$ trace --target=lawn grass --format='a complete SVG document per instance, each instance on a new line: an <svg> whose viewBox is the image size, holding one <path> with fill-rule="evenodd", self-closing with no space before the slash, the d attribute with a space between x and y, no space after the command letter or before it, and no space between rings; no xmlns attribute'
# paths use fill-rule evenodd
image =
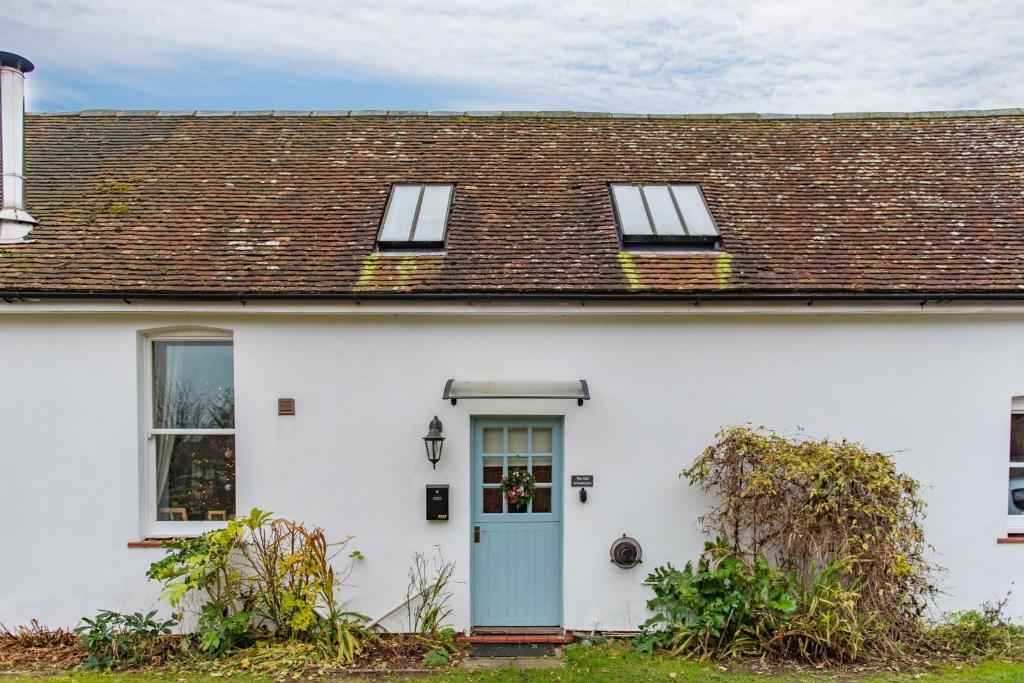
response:
<svg viewBox="0 0 1024 683"><path fill-rule="evenodd" d="M782 683L808 683L833 680L854 681L858 683L906 682L987 681L994 683L1024 683L1024 663L987 661L975 665L949 666L939 671L858 675L855 667L824 671L796 672L771 675L749 671L740 665L721 665L690 662L658 655L637 654L621 644L597 647L570 646L566 650L564 668L540 670L515 670L511 669L469 672L452 670L414 679L426 683L461 683L488 682L499 683L566 682L605 683L658 681L663 682L688 683L700 681L725 681L743 683L774 681ZM194 683L213 680L229 680L235 683L275 683L283 678L257 675L243 672L214 678L208 675L164 670L165 671L100 673L82 672L42 677L19 677L0 674L0 683L117 683ZM347 680L341 676L332 680Z"/></svg>

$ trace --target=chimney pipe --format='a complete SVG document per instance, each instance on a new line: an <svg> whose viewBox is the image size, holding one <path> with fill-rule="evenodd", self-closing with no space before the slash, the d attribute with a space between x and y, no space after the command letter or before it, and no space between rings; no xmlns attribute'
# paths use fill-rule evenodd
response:
<svg viewBox="0 0 1024 683"><path fill-rule="evenodd" d="M23 242L37 222L25 209L24 188L24 74L33 70L34 66L30 61L16 54L0 51L0 142L0 166L2 170L2 204L0 208L0 244Z"/></svg>

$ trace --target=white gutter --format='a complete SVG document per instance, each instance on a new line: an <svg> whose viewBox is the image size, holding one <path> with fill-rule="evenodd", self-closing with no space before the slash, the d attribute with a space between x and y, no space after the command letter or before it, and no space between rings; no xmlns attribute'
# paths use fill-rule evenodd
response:
<svg viewBox="0 0 1024 683"><path fill-rule="evenodd" d="M850 303L820 302L809 303L769 302L763 303L735 302L700 303L686 302L669 303L647 302L620 303L612 302L513 302L509 301L439 302L356 302L220 301L189 301L82 299L46 299L0 300L0 316L7 314L133 315L146 314L181 316L418 316L556 316L573 317L613 316L660 316L683 317L721 316L924 315L1024 315L1024 302L928 302L924 304L915 301Z"/></svg>

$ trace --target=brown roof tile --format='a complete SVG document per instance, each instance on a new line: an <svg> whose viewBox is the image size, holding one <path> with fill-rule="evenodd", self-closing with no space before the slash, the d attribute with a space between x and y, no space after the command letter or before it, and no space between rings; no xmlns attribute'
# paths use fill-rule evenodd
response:
<svg viewBox="0 0 1024 683"><path fill-rule="evenodd" d="M1024 115L1019 111L986 114L866 115L807 118L764 116L705 117L579 116L563 113L509 115L353 115L348 112L175 114L108 112L27 117L27 207L40 222L28 244L0 245L0 291L7 293L278 295L284 296L533 295L578 296L765 294L1024 294ZM715 253L631 252L620 250L607 189L609 181L699 182L723 236L723 251ZM375 240L391 182L448 181L458 185L444 254L377 254Z"/></svg>

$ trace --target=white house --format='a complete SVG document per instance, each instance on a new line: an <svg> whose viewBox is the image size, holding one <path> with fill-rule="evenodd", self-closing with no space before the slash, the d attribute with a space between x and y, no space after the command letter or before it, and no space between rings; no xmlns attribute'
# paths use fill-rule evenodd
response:
<svg viewBox="0 0 1024 683"><path fill-rule="evenodd" d="M334 539L351 534L363 555L346 594L352 609L380 617L404 600L411 555L438 549L457 564L453 619L457 628L522 626L632 631L645 619L646 572L667 560L680 564L699 555L703 541L696 519L709 502L676 477L724 426L746 423L861 442L892 454L902 469L923 481L928 499L927 534L943 574L940 609L967 608L1003 595L1024 572L1024 429L1024 306L1024 111L812 116L661 116L519 112L83 112L22 115L23 58L0 52L4 190L0 226L0 623L70 625L100 609L137 610L158 604L159 587L144 576L163 538L197 534L255 506L324 527ZM539 489L527 511L517 513L496 487L509 466L530 468ZM609 547L625 533L642 547L642 563L625 569L610 560ZM436 415L445 441L435 468L422 439ZM444 485L449 501L428 520L427 499ZM1009 610L1024 615L1019 592Z"/></svg>

